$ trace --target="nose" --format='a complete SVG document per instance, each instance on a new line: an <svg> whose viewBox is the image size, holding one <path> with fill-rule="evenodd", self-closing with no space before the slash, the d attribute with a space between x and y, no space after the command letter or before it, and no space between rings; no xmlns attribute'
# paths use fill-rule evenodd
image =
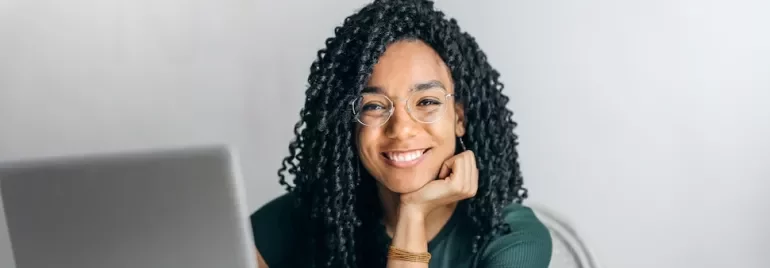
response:
<svg viewBox="0 0 770 268"><path fill-rule="evenodd" d="M405 140L415 136L418 130L417 122L413 120L409 114L408 114L406 106L401 103L395 105L393 113L386 124L385 129L385 133L388 138L400 140Z"/></svg>

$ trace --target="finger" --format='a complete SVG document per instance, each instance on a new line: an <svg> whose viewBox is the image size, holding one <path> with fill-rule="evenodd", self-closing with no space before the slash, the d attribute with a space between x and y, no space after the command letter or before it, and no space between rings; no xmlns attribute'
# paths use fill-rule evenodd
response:
<svg viewBox="0 0 770 268"><path fill-rule="evenodd" d="M448 178L453 190L455 194L460 193L463 191L466 184L465 178L466 176L465 160L462 154L457 154L459 155L454 156L451 161L446 162L451 169L451 174Z"/></svg>
<svg viewBox="0 0 770 268"><path fill-rule="evenodd" d="M455 155L444 161L440 170L438 177L440 179L445 179L453 173L457 173L454 171L455 167L454 169L455 162L459 154Z"/></svg>
<svg viewBox="0 0 770 268"><path fill-rule="evenodd" d="M470 171L472 175L471 178L471 190L472 196L475 196L478 190L478 185L479 181L477 164L475 155L474 153L471 162L471 167Z"/></svg>
<svg viewBox="0 0 770 268"><path fill-rule="evenodd" d="M471 155L470 164L471 164L470 171L472 176L471 177L471 184L473 189L473 193L475 194L477 189L478 189L479 183L479 169L476 162L476 154L475 154L471 151L469 151Z"/></svg>
<svg viewBox="0 0 770 268"><path fill-rule="evenodd" d="M468 151L458 154L458 158L455 163L458 168L457 175L458 173L457 179L459 184L457 189L459 197L463 199L467 198L470 188L469 163L470 155Z"/></svg>
<svg viewBox="0 0 770 268"><path fill-rule="evenodd" d="M459 175L457 176L458 184L456 190L457 190L456 194L460 195L460 197L464 198L466 194L468 182L467 173L467 152L462 152L456 156L458 160L455 160L455 165L458 171L454 172Z"/></svg>
<svg viewBox="0 0 770 268"><path fill-rule="evenodd" d="M465 169L465 185L464 192L469 198L472 193L473 181L474 178L473 175L473 164L475 161L475 157L472 151L465 151L464 163Z"/></svg>
<svg viewBox="0 0 770 268"><path fill-rule="evenodd" d="M452 170L451 167L447 164L446 160L442 165L439 172L438 177L438 179L447 179L448 175L449 177L452 172Z"/></svg>
<svg viewBox="0 0 770 268"><path fill-rule="evenodd" d="M478 178L477 173L475 169L475 156L472 151L466 151L458 155L458 159L456 162L456 166L462 166L462 173L454 172L462 176L458 176L458 180L462 180L462 185L459 189L459 194L463 199L473 197L475 193L477 186L477 182Z"/></svg>

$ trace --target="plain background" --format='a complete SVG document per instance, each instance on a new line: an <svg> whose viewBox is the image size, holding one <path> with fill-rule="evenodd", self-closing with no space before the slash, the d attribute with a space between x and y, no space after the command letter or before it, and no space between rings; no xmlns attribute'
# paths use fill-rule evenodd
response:
<svg viewBox="0 0 770 268"><path fill-rule="evenodd" d="M770 0L653 0L643 1L587 0L439 1L436 5L458 20L463 28L473 34L501 74L519 125L521 163L532 204L540 204L558 212L580 233L605 267L768 267L770 263L770 198L766 194L770 189L770 55ZM317 50L340 22L366 1L106 0L0 0L0 160L80 153L219 142L231 143L241 150L250 210L283 193L275 175L287 147L304 95L307 72ZM12 267L11 253L4 224L0 218L0 267Z"/></svg>

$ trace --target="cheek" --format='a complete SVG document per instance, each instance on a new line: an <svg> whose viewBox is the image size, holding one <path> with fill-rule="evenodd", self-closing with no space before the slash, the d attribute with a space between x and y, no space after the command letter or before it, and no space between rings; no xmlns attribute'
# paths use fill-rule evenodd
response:
<svg viewBox="0 0 770 268"><path fill-rule="evenodd" d="M429 130L430 135L438 147L436 153L440 156L439 158L447 159L453 156L455 153L456 148L455 147L457 138L455 132L455 126L453 121L449 120L441 120L440 122L436 122Z"/></svg>
<svg viewBox="0 0 770 268"><path fill-rule="evenodd" d="M453 141L456 137L455 128L455 124L454 120L449 119L445 120L441 120L432 124L428 130L432 137L437 140L441 140L442 144L448 141Z"/></svg>
<svg viewBox="0 0 770 268"><path fill-rule="evenodd" d="M357 140L358 151L360 156L366 159L371 159L372 155L371 154L376 151L378 138L379 138L379 134L375 132L360 128L358 131Z"/></svg>

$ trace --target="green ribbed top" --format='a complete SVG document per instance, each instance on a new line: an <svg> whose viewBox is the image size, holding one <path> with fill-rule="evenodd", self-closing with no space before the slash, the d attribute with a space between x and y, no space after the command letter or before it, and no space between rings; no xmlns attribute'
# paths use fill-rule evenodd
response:
<svg viewBox="0 0 770 268"><path fill-rule="evenodd" d="M456 211L437 236L429 242L428 249L432 256L429 268L547 268L551 259L552 246L549 232L536 216L530 208L517 204L511 204L503 210L504 221L509 224L511 232L496 237L474 255L469 248L472 240L473 230L464 214ZM270 268L301 267L306 255L302 249L307 243L303 218L308 215L295 209L292 194L285 194L267 203L251 215L251 220L255 245ZM383 230L382 235L389 240Z"/></svg>

